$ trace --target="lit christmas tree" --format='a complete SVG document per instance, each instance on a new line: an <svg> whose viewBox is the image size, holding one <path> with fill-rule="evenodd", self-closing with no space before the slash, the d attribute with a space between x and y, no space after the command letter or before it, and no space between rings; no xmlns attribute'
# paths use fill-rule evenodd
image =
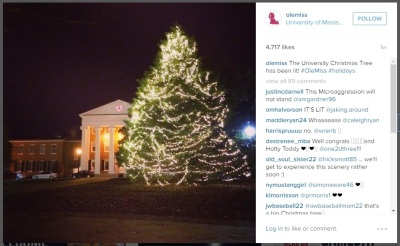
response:
<svg viewBox="0 0 400 246"><path fill-rule="evenodd" d="M129 177L145 180L146 184L157 184L161 185L174 184L194 184L211 180L232 180L250 175L245 157L240 151L234 141L228 137L223 129L225 120L229 109L224 102L224 92L218 89L217 83L210 80L209 73L201 70L197 52L196 43L185 35L181 28L176 26L172 28L171 32L166 34L166 40L161 43L159 52L153 65L140 81L137 93L129 110L129 119L122 131L124 138L119 142L120 146L117 155L118 164L126 168Z"/></svg>

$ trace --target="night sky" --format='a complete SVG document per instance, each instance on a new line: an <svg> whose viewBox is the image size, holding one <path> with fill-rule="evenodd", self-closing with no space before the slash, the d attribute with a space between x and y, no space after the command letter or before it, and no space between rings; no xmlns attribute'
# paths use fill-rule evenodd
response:
<svg viewBox="0 0 400 246"><path fill-rule="evenodd" d="M152 64L158 51L158 45L173 24L179 24L189 36L194 37L197 42L203 69L212 71L225 90L235 113L230 121L232 126L239 126L244 121L255 121L255 4L210 3L204 4L185 3L145 4L132 3L114 4L99 3L85 4L78 3L22 4L3 3L3 20L4 27L3 34L3 111L4 134L7 139L46 138L57 136L66 137L72 133L79 138L81 121L79 114L119 99L130 103L135 96L137 81Z"/></svg>

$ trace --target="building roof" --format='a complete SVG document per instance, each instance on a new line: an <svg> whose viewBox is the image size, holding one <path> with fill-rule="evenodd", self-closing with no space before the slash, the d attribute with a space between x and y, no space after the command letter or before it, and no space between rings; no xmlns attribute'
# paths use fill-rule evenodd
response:
<svg viewBox="0 0 400 246"><path fill-rule="evenodd" d="M128 103L124 101L120 100L117 100L112 102L96 108L80 114L80 117L90 116L103 115L128 115L128 110L131 105Z"/></svg>
<svg viewBox="0 0 400 246"><path fill-rule="evenodd" d="M61 142L70 143L74 142L79 143L81 142L81 140L77 140L59 139L12 139L14 140L9 140L10 143L50 143Z"/></svg>

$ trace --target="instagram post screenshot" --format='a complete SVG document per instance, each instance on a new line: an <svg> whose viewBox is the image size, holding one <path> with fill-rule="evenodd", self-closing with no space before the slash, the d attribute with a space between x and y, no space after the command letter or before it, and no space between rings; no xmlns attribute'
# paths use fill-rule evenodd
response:
<svg viewBox="0 0 400 246"><path fill-rule="evenodd" d="M3 32L1 39L2 159L2 179L0 244L7 246L324 246L391 246L397 244L398 212L397 196L399 111L397 73L397 2L391 0L380 2L230 0L88 1L21 2L9 0L2 2L0 13Z"/></svg>

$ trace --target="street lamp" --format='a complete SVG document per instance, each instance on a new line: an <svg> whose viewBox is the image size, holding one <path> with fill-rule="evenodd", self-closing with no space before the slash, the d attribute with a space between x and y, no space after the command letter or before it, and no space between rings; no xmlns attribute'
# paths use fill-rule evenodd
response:
<svg viewBox="0 0 400 246"><path fill-rule="evenodd" d="M79 171L80 166L81 162L80 164L80 159L82 151L79 147L77 150L76 148L76 153L78 156L78 173Z"/></svg>
<svg viewBox="0 0 400 246"><path fill-rule="evenodd" d="M255 134L256 132L254 127L249 125L244 129L244 132L247 138L253 138L251 137L255 136Z"/></svg>

